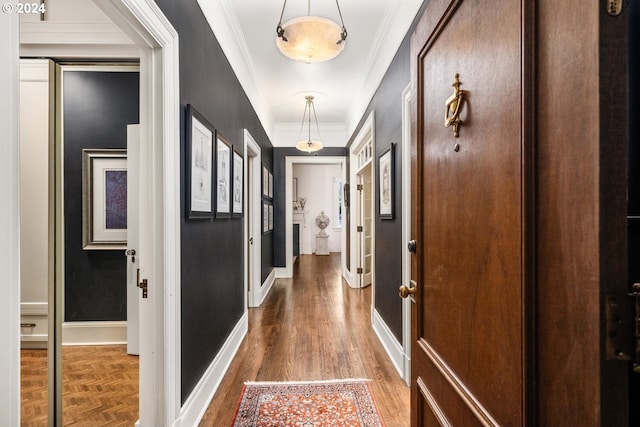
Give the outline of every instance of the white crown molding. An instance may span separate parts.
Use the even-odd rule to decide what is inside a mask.
[[[385,12],[386,20],[381,26],[376,39],[368,61],[368,73],[362,80],[363,84],[356,97],[346,121],[346,131],[349,136],[355,131],[369,104],[399,48],[416,15],[424,0],[406,0],[395,2],[389,2],[388,8]]]
[[[268,137],[272,140],[273,130],[273,120],[269,111],[262,92],[254,77],[257,73],[254,66],[242,32],[237,30],[241,27],[230,3],[231,0],[210,1],[198,0],[198,4],[211,28],[255,111]]]

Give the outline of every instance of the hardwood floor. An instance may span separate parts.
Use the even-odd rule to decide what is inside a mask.
[[[409,427],[410,392],[396,371],[371,327],[371,287],[363,289],[351,289],[341,279],[339,253],[324,257],[309,255],[299,257],[294,267],[294,277],[290,279],[278,279],[261,308],[249,309],[249,331],[227,373],[212,400],[201,422],[201,426],[227,426],[231,424],[244,381],[274,381],[367,378],[372,380],[372,390],[384,421],[388,427]]]
[[[138,418],[138,357],[127,355],[125,345],[114,345],[110,346],[63,346],[63,426],[133,426]],[[21,350],[21,426],[47,426],[47,350]]]

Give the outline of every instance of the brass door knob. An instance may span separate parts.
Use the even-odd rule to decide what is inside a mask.
[[[409,297],[410,295],[414,295],[415,291],[415,286],[413,287],[407,287],[406,285],[402,285],[399,289],[399,293],[400,297],[405,298]]]

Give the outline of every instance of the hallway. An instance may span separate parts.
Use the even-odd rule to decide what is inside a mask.
[[[231,424],[244,381],[279,381],[363,378],[371,379],[373,392],[385,425],[397,427],[409,426],[410,391],[396,371],[371,327],[371,287],[363,289],[351,289],[342,281],[340,273],[340,253],[332,253],[330,257],[300,256],[294,266],[293,279],[278,279],[261,308],[249,309],[249,331],[201,421],[200,426],[223,426]]]

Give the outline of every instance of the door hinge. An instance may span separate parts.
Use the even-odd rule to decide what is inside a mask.
[[[357,226],[357,232],[363,232],[363,226]]]
[[[358,269],[357,267],[357,274],[363,274],[363,268],[359,267]]]
[[[621,360],[626,361],[631,360],[632,354],[632,336],[633,332],[631,320],[631,308],[628,299],[621,297],[610,295],[605,295],[605,302],[606,342],[605,345],[605,351],[607,360]]]
[[[633,366],[633,371],[638,374],[640,374],[640,283],[634,283],[632,286],[632,293],[628,294],[634,299],[634,322],[635,336],[635,358]]]
[[[147,279],[142,279],[142,280],[139,284],[139,286],[142,290],[142,298],[144,298],[144,299],[148,298],[148,283]]]
[[[357,188],[356,186],[357,191],[362,191],[363,189],[363,184],[357,184]]]

